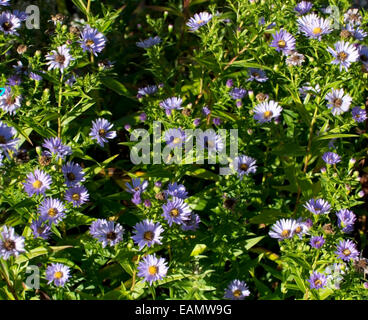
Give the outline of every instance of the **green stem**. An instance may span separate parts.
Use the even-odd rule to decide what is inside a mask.
[[[62,90],[63,74],[61,74],[59,91],[58,98],[58,138],[61,138],[61,106],[62,94]]]

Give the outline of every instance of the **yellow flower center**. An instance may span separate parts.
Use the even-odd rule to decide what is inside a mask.
[[[151,231],[146,231],[144,234],[143,238],[148,241],[152,241],[154,236],[154,233]]]
[[[246,164],[244,163],[240,165],[240,169],[244,171],[248,170],[249,166]]]
[[[204,20],[197,20],[197,24],[200,24],[204,22]]]
[[[233,296],[236,297],[240,297],[241,295],[241,291],[238,289],[233,291]]]
[[[320,34],[322,31],[323,30],[319,27],[315,27],[313,30],[313,34]]]
[[[286,42],[283,40],[279,40],[278,43],[278,45],[280,48],[284,48],[286,46]]]
[[[339,98],[336,98],[333,102],[334,106],[338,107],[342,107],[341,106],[343,102],[343,100]]]
[[[295,228],[295,232],[298,233],[300,233],[302,230],[303,229],[299,226]]]
[[[50,208],[48,211],[48,214],[50,217],[54,217],[58,212],[58,210],[54,208]]]
[[[269,111],[265,111],[264,114],[264,118],[268,119],[268,118],[272,117],[273,113],[272,111],[268,110]]]
[[[58,271],[54,273],[54,278],[57,279],[61,279],[63,277],[63,273],[60,271]]]
[[[349,256],[351,253],[352,252],[348,249],[343,250],[342,252],[345,256]]]
[[[148,273],[151,275],[155,275],[157,273],[158,269],[158,267],[156,266],[150,266],[148,269]]]
[[[179,210],[175,208],[171,210],[170,213],[171,216],[176,217],[179,215]]]
[[[89,38],[86,42],[86,45],[89,46],[93,45],[94,43],[94,41],[90,39]]]
[[[173,139],[173,143],[177,144],[181,142],[181,139],[177,137]]]
[[[36,189],[37,189],[41,188],[42,184],[43,183],[39,180],[37,180],[31,185]]]
[[[106,130],[102,129],[101,128],[98,132],[100,136],[105,136],[106,132]]]
[[[281,232],[281,236],[284,238],[288,237],[290,234],[290,230],[284,230]]]
[[[318,286],[322,284],[322,281],[320,279],[316,279],[318,280],[315,280],[314,284],[316,285],[314,286]]]
[[[72,195],[72,199],[75,201],[79,201],[80,199],[80,195],[77,193],[76,193]]]
[[[344,52],[341,52],[337,55],[339,60],[341,61],[345,61],[347,59],[348,55],[348,54]]]

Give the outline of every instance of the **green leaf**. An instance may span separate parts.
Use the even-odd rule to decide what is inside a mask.
[[[359,137],[359,135],[353,134],[326,134],[328,135],[324,135],[316,137],[312,140],[314,140],[316,141],[329,139],[344,138]]]
[[[103,77],[105,78],[101,78],[101,82],[108,88],[116,92],[117,94],[125,96],[129,98],[133,98],[132,97],[127,88],[121,83],[117,80],[110,77]]]
[[[204,244],[196,244],[190,255],[191,256],[197,256],[204,252],[206,250],[207,246]]]
[[[254,246],[264,238],[266,237],[264,236],[261,236],[257,237],[249,239],[246,240],[246,244],[245,246],[246,250],[248,250]]]
[[[54,253],[68,248],[72,248],[72,246],[67,245],[65,246],[60,246],[54,247],[56,246],[51,246],[47,248],[41,246],[36,248],[29,251],[24,254],[20,255],[15,259],[15,263],[19,264],[27,261],[39,256],[44,255],[50,253]]]

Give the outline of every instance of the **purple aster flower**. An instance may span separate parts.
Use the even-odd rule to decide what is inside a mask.
[[[221,118],[217,117],[215,118],[213,118],[213,124],[217,126],[221,125],[222,121]]]
[[[63,264],[59,263],[53,263],[47,267],[46,272],[46,280],[48,280],[48,284],[52,283],[56,286],[60,287],[64,287],[65,283],[69,280],[70,276],[70,268],[67,266]]]
[[[75,186],[75,187],[68,189],[65,194],[65,200],[72,203],[74,207],[78,207],[85,203],[89,200],[89,194],[87,189],[83,186]]]
[[[148,119],[147,118],[146,112],[145,114],[144,112],[140,114],[139,118],[141,122],[144,122]]]
[[[325,287],[327,283],[327,280],[325,275],[318,272],[313,272],[310,278],[310,279],[306,280],[310,283],[310,288],[313,289],[320,289]]]
[[[264,71],[260,69],[253,68],[249,68],[248,70],[249,78],[246,80],[249,81],[255,81],[253,80],[260,82],[265,82],[269,79],[268,78],[266,75],[265,71]]]
[[[232,281],[231,281],[225,291],[225,293],[224,298],[234,300],[244,300],[245,298],[246,297],[250,295],[250,292],[246,283],[237,279],[236,279]]]
[[[138,42],[136,42],[136,44],[138,47],[146,49],[156,45],[160,43],[161,42],[161,38],[157,36],[153,37],[155,38],[149,37],[148,39]]]
[[[352,102],[352,98],[347,94],[345,95],[343,89],[332,89],[326,96],[325,98],[328,102],[327,107],[332,110],[332,114],[336,116],[348,111],[351,103]]]
[[[335,50],[334,50],[330,47],[328,47],[327,51],[332,54],[335,59],[331,62],[333,64],[340,65],[339,68],[341,72],[344,67],[346,71],[347,71],[350,66],[352,62],[354,62],[358,61],[359,57],[359,53],[355,46],[354,46],[348,42],[340,41],[336,43],[335,44]]]
[[[33,221],[30,227],[32,231],[33,235],[35,239],[40,237],[46,240],[50,237],[51,231],[51,225],[49,220],[44,221],[43,219],[38,219],[34,221]]]
[[[21,27],[21,20],[13,14],[11,12],[5,11],[7,12],[2,12],[0,15],[0,31],[1,31],[6,35],[19,35],[16,30],[17,29]]]
[[[2,230],[0,234],[0,255],[2,259],[6,260],[11,256],[17,257],[20,253],[25,252],[24,245],[24,237],[20,236],[16,234],[13,227],[8,226],[4,225]]]
[[[14,10],[13,13],[13,15],[17,17],[21,22],[26,21],[28,17],[28,14],[26,12],[17,10]]]
[[[172,112],[173,109],[180,110],[184,108],[181,106],[182,102],[182,99],[177,97],[172,97],[160,102],[160,106],[165,110],[167,116],[170,116]]]
[[[76,81],[76,77],[73,75],[71,75],[65,82],[65,84],[71,87],[73,86]]]
[[[175,197],[182,199],[186,199],[188,197],[188,193],[186,190],[185,186],[181,184],[177,184],[175,181],[174,183],[170,183],[168,186],[168,189],[164,191],[166,198],[170,196]]]
[[[140,98],[144,96],[147,96],[155,94],[158,90],[158,87],[155,85],[151,85],[141,88],[139,88],[138,91],[137,97]]]
[[[314,39],[321,41],[323,35],[328,34],[332,32],[331,25],[330,21],[328,19],[324,19],[319,17],[315,14],[314,13],[298,18],[298,25],[299,31],[309,38]]]
[[[144,205],[146,208],[150,208],[152,205],[151,201],[149,199],[145,199],[147,200],[144,200]]]
[[[116,137],[116,131],[110,131],[113,126],[113,124],[109,123],[110,122],[105,119],[101,118],[98,118],[98,119],[92,122],[92,127],[89,135],[92,139],[96,140],[98,144],[102,147],[105,145],[103,144],[108,142],[107,139],[112,139]]]
[[[233,79],[228,79],[226,83],[226,87],[231,88],[233,85]]]
[[[295,230],[296,222],[294,219],[280,219],[272,226],[270,231],[269,232],[269,236],[273,238],[275,238],[281,241],[288,238],[292,238],[294,234],[293,231]]]
[[[64,219],[66,215],[64,209],[65,211],[65,208],[62,202],[58,199],[54,199],[50,197],[51,198],[48,198],[44,199],[38,208],[38,212],[40,213],[40,217],[43,221],[47,221],[47,219],[51,223],[57,224]]]
[[[281,30],[272,35],[273,39],[270,45],[270,46],[275,48],[277,52],[281,52],[285,55],[289,55],[289,53],[295,49],[295,39],[290,33],[283,29],[281,29]]]
[[[359,56],[359,60],[365,65],[367,65],[368,63],[368,47],[363,45],[360,45],[358,48]]]
[[[16,152],[17,150],[17,146],[19,139],[14,137],[17,133],[17,131],[12,127],[7,126],[6,124],[1,121],[0,122],[0,151],[3,151],[8,158],[9,156],[9,151],[13,151]]]
[[[305,1],[301,1],[296,5],[294,9],[299,15],[303,15],[307,13],[312,9],[313,5],[311,2]]]
[[[340,162],[341,161],[341,157],[337,154],[333,152],[327,152],[322,156],[322,160],[326,163],[332,165]]]
[[[318,249],[320,249],[323,245],[325,242],[324,238],[322,237],[324,236],[313,236],[312,238],[311,236],[310,243],[311,247]]]
[[[338,257],[344,261],[350,261],[351,259],[355,260],[359,258],[359,253],[354,242],[350,240],[342,240],[338,243],[337,247],[337,251],[335,252],[338,256]]]
[[[300,88],[299,89],[300,96],[303,98],[307,96],[307,94],[310,94],[312,96],[318,95],[318,94],[321,90],[319,84],[315,85],[314,87],[309,84],[311,83],[306,83],[305,86],[303,86]]]
[[[139,178],[133,178],[132,181],[132,185],[131,185],[128,183],[125,184],[126,188],[127,187],[126,191],[133,194],[137,192],[142,193],[147,189],[148,185],[148,181],[144,180],[142,180]]]
[[[358,25],[360,25],[362,21],[362,17],[360,13],[359,14],[359,9],[353,8],[355,9],[349,9],[344,15],[344,22],[353,24]]]
[[[186,136],[184,131],[182,129],[178,128],[179,129],[170,129],[165,131],[164,137],[167,145],[171,147],[172,148],[182,147],[186,140]]]
[[[198,147],[201,149],[207,149],[209,153],[210,152],[214,152],[216,151],[220,152],[224,149],[225,145],[224,144],[223,139],[220,135],[216,134],[214,130],[210,129],[204,132],[200,132],[198,135],[197,139],[198,143]]]
[[[136,192],[134,192],[134,193],[131,200],[133,204],[138,205],[142,202],[141,195],[142,194],[138,191]]]
[[[96,56],[99,53],[105,48],[106,42],[106,37],[96,29],[92,28],[88,25],[87,24],[81,33],[81,40],[77,41],[81,44],[81,48],[83,49],[83,53],[84,52],[88,51],[92,53]]]
[[[62,171],[64,175],[65,181],[67,187],[72,187],[78,184],[81,182],[85,181],[84,174],[82,167],[80,165],[73,162],[68,162],[67,164],[62,166]]]
[[[331,208],[330,204],[325,200],[324,199],[320,199],[314,200],[316,199],[311,199],[304,205],[303,206],[312,213],[318,215],[323,214],[327,214],[330,212]]]
[[[266,101],[259,104],[254,108],[254,119],[260,124],[267,122],[269,122],[274,118],[275,118],[279,117],[283,109],[279,106],[277,102],[270,100],[271,101]]]
[[[184,202],[184,200],[173,196],[172,200],[170,200],[165,204],[162,206],[163,212],[162,216],[166,219],[170,227],[173,223],[180,224],[182,224],[184,220],[189,220],[190,218],[191,210],[188,205],[188,204]]]
[[[247,92],[245,89],[236,87],[233,89],[232,89],[229,93],[232,99],[237,100],[243,99],[244,95],[245,96]]]
[[[196,127],[200,124],[201,120],[200,118],[197,118],[193,120],[193,125]]]
[[[0,0],[0,6],[10,6],[10,0]]]
[[[307,223],[300,218],[295,221],[294,228],[292,232],[293,234],[298,236],[301,240],[303,235],[308,233],[309,228]]]
[[[19,75],[13,75],[9,77],[6,82],[6,85],[11,86],[16,86],[21,84],[22,82],[22,81]]]
[[[43,79],[42,76],[39,75],[33,72],[30,72],[29,75],[30,79],[37,81],[39,81]]]
[[[138,276],[144,278],[144,281],[149,282],[150,286],[155,281],[163,279],[166,275],[168,270],[167,263],[164,258],[157,258],[155,254],[151,255],[148,255],[143,258],[139,263],[138,268]]]
[[[109,221],[104,219],[98,219],[91,224],[90,228],[90,232],[93,237],[102,243],[102,247],[104,248],[108,245],[112,247],[122,241],[124,229],[120,224],[113,221]]]
[[[366,110],[359,107],[354,107],[352,110],[352,116],[355,121],[359,123],[363,122],[367,119],[367,115]]]
[[[0,97],[0,108],[5,112],[11,114],[11,115],[16,113],[16,110],[20,108],[21,106],[22,97],[20,96],[16,96],[12,93],[11,88],[12,87],[7,86],[6,85],[4,94]]]
[[[202,12],[198,14],[193,15],[195,16],[191,18],[190,18],[188,22],[186,24],[190,29],[190,31],[194,32],[204,25],[208,23],[212,18],[212,15],[206,12]]]
[[[161,234],[164,230],[159,222],[155,223],[151,220],[146,219],[146,220],[136,224],[133,231],[136,234],[132,238],[135,243],[139,246],[139,250],[143,250],[144,246],[150,247],[157,243],[158,244],[162,244],[161,240],[162,238]]]
[[[184,231],[190,231],[188,230],[194,231],[199,228],[199,223],[201,222],[200,218],[198,214],[192,212],[189,220],[183,220],[183,222],[181,226],[181,229]]]
[[[72,148],[68,146],[63,144],[60,138],[56,137],[54,137],[49,139],[45,139],[43,144],[41,145],[49,151],[45,151],[45,155],[51,158],[54,154],[56,158],[57,159],[63,159],[67,156],[72,154]]]
[[[287,56],[286,62],[288,66],[301,66],[305,60],[305,56],[304,55],[294,51],[293,52],[292,51],[288,57]]]
[[[211,112],[211,110],[207,107],[209,106],[204,106],[202,109],[202,113],[204,116],[208,116]]]
[[[362,29],[358,27],[356,27],[352,24],[349,23],[343,31],[347,31],[349,35],[350,35],[356,39],[360,41],[364,39],[367,35],[367,32],[366,32]]]
[[[234,160],[233,165],[239,176],[241,180],[242,179],[244,175],[248,175],[251,173],[255,173],[257,168],[256,164],[256,160],[254,158],[243,155],[234,158]]]
[[[47,54],[46,56],[46,60],[48,60],[47,65],[49,65],[48,70],[56,69],[60,69],[61,72],[64,72],[64,68],[65,70],[69,65],[72,60],[76,60],[71,56],[70,51],[70,49],[65,45],[61,45],[63,46],[59,46],[56,50],[52,50],[51,53]]]
[[[351,211],[347,209],[342,209],[336,213],[337,219],[338,217],[338,221],[337,223],[344,233],[350,233],[352,232],[354,228],[354,224],[356,220],[356,215]]]
[[[52,182],[52,180],[50,176],[43,171],[41,170],[37,169],[32,173],[27,174],[27,178],[25,183],[23,183],[25,191],[30,197],[34,194],[38,195],[39,194],[45,194],[45,191],[49,189]]]

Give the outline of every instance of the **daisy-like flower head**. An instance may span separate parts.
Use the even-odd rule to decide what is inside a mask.
[[[98,53],[99,53],[105,48],[106,42],[106,37],[96,29],[92,28],[88,25],[86,25],[81,34],[81,40],[78,41],[81,45],[83,52],[87,51],[93,53],[96,57]]]
[[[234,300],[244,300],[245,298],[246,297],[250,295],[250,292],[246,283],[237,279],[231,281],[228,286],[225,290],[225,293],[224,298]]]
[[[22,82],[22,81],[19,75],[13,75],[9,77],[6,82],[6,85],[11,86],[17,86],[21,84]]]
[[[204,132],[200,132],[198,135],[197,139],[198,143],[198,147],[201,149],[207,149],[209,153],[217,151],[220,152],[224,149],[225,146],[221,135],[215,133],[214,129],[209,129]]]
[[[300,239],[304,236],[303,235],[308,233],[309,228],[307,223],[300,218],[295,221],[294,229],[292,233],[295,235],[297,235]]]
[[[8,152],[11,151],[17,151],[17,146],[19,139],[14,137],[17,133],[15,129],[12,127],[7,126],[6,124],[0,121],[0,151],[4,151],[5,155],[9,157]]]
[[[65,181],[67,187],[72,187],[84,181],[85,181],[84,174],[82,167],[80,165],[73,162],[68,162],[67,164],[62,166],[62,171],[64,175]]]
[[[268,78],[266,74],[264,70],[253,68],[249,68],[248,70],[249,78],[248,77],[247,81],[252,81],[254,80],[260,82],[265,82],[269,79]]]
[[[322,160],[326,163],[332,165],[340,162],[341,161],[341,157],[337,154],[333,152],[327,152],[322,156]]]
[[[49,139],[45,139],[43,145],[41,145],[49,151],[45,151],[45,155],[49,157],[51,157],[55,154],[56,159],[64,159],[67,155],[71,155],[72,151],[71,147],[68,146],[63,144],[60,138],[56,137],[54,137]]]
[[[167,98],[167,99],[161,102],[160,101],[160,105],[165,111],[167,116],[169,116],[172,114],[172,110],[177,109],[175,110],[180,110],[184,108],[181,105],[183,101],[182,100],[180,97],[170,97],[172,98]]]
[[[292,66],[301,66],[305,60],[305,56],[304,55],[294,51],[287,57],[286,61],[287,65]]]
[[[16,30],[21,27],[21,20],[16,16],[7,10],[6,12],[2,12],[0,15],[0,31],[1,31],[6,35],[19,35]]]
[[[0,98],[0,108],[7,113],[11,114],[11,115],[16,113],[16,110],[20,108],[22,100],[22,96],[16,96],[12,93],[10,85],[5,87],[5,91],[3,94]]]
[[[47,267],[46,272],[46,279],[48,280],[48,284],[52,283],[56,286],[60,287],[64,287],[65,283],[69,280],[70,276],[70,268],[67,266],[63,264],[59,263],[53,263]]]
[[[10,6],[10,0],[0,0],[0,6]]]
[[[155,223],[151,220],[146,219],[146,220],[136,224],[133,231],[136,234],[132,238],[135,243],[139,246],[139,250],[143,250],[144,246],[150,247],[157,243],[158,244],[162,244],[161,240],[162,238],[161,234],[164,230],[159,222]]]
[[[184,219],[185,220],[189,220],[190,218],[191,210],[188,205],[188,204],[184,202],[184,200],[173,196],[172,200],[168,200],[167,204],[162,205],[163,213],[162,215],[169,225],[170,227],[173,223],[180,224],[178,225],[183,224]]]
[[[51,53],[47,54],[45,59],[49,61],[45,64],[49,64],[48,70],[56,69],[60,69],[61,72],[65,72],[64,71],[69,65],[72,60],[75,60],[70,53],[70,49],[65,45],[61,45],[63,46],[59,46],[56,50],[52,50]]]
[[[344,15],[344,22],[353,24],[358,25],[360,25],[362,21],[362,17],[358,9],[354,8],[355,9],[349,9]]]
[[[139,98],[141,97],[155,94],[158,90],[158,86],[154,85],[150,85],[142,88],[139,88],[138,91],[137,97]]]
[[[310,199],[307,203],[303,205],[307,210],[314,214],[318,215],[323,214],[327,214],[330,212],[331,208],[330,204],[325,200],[323,199]]]
[[[136,42],[136,44],[138,47],[146,49],[156,45],[160,43],[162,41],[160,37],[158,36],[153,37],[155,38],[149,37],[148,39],[138,42]]]
[[[49,220],[44,221],[42,218],[41,218],[32,222],[32,224],[30,225],[34,238],[42,238],[46,240],[48,239],[51,233],[51,224]]]
[[[280,219],[272,226],[270,231],[269,232],[269,236],[273,238],[275,238],[281,241],[285,239],[292,238],[294,235],[293,231],[294,232],[296,225],[296,221],[293,219]]]
[[[254,119],[258,121],[257,122],[261,124],[266,122],[270,122],[273,118],[275,118],[279,117],[282,111],[282,107],[279,106],[277,102],[271,100],[269,101],[265,101],[257,105],[254,109]]]
[[[109,221],[104,219],[98,219],[92,223],[90,227],[90,231],[91,235],[101,243],[103,248],[104,248],[108,245],[112,247],[122,241],[124,229],[120,224],[113,221]]]
[[[342,34],[346,33],[347,36],[351,36],[360,41],[364,39],[367,35],[367,32],[357,26],[352,25],[354,24],[349,23],[344,30],[343,28]]]
[[[273,39],[270,45],[270,46],[275,48],[277,52],[281,52],[285,55],[289,55],[291,51],[295,50],[295,38],[287,31],[283,29],[281,29],[281,30],[272,35]]]
[[[29,15],[25,12],[24,11],[14,10],[13,13],[14,17],[15,16],[22,22],[26,20],[27,20],[28,16]]]
[[[189,220],[183,220],[183,222],[181,226],[181,229],[184,231],[194,231],[199,228],[199,223],[201,222],[200,218],[198,214],[192,212]]]
[[[328,34],[332,31],[331,26],[331,24],[329,20],[318,17],[316,14],[311,14],[298,18],[298,23],[299,31],[309,38],[313,39],[317,39],[321,41],[323,35]]]
[[[313,236],[312,238],[311,236],[310,243],[311,247],[318,249],[320,249],[323,245],[325,242],[324,238],[322,237],[324,236]]]
[[[144,278],[143,281],[147,281],[151,286],[153,282],[163,279],[166,275],[168,270],[167,263],[164,258],[157,258],[155,254],[151,255],[148,255],[143,258],[139,263],[138,268],[137,266],[138,272],[138,276]]]
[[[232,99],[237,100],[241,100],[246,95],[247,91],[245,89],[236,87],[232,89],[229,93]]]
[[[360,61],[365,65],[367,65],[368,63],[368,47],[363,45],[361,45],[358,47],[359,57],[359,61]]]
[[[299,89],[300,96],[303,98],[306,97],[307,94],[309,94],[312,96],[314,96],[318,94],[321,90],[319,84],[315,85],[316,86],[311,86],[311,84],[309,82],[300,88]]]
[[[42,170],[37,169],[32,173],[27,174],[27,178],[25,183],[23,183],[25,191],[30,197],[34,194],[38,195],[39,194],[45,194],[45,191],[49,189],[52,182],[52,180],[50,176]]]
[[[40,216],[43,221],[49,221],[52,223],[57,224],[65,218],[65,208],[63,204],[59,199],[47,198],[42,201],[42,202],[38,208],[38,212],[40,213]]]
[[[184,131],[181,129],[180,128],[176,129],[171,128],[171,129],[166,130],[164,136],[166,143],[166,144],[172,148],[182,147],[186,140],[186,136]]]
[[[186,24],[190,29],[190,31],[194,32],[204,25],[205,25],[212,19],[212,15],[210,13],[206,12],[202,12],[198,14],[193,15],[195,16],[191,18],[190,18],[188,22]]]
[[[105,119],[101,118],[98,118],[98,119],[92,122],[92,127],[89,135],[92,139],[96,140],[98,144],[102,147],[105,145],[103,144],[108,142],[107,138],[108,139],[113,139],[117,136],[116,131],[111,131],[113,124],[109,123],[110,122]]]
[[[30,72],[29,74],[29,78],[36,81],[39,81],[43,79],[41,75],[40,77],[40,75],[33,72]]]
[[[310,278],[310,279],[306,280],[310,283],[310,288],[313,289],[320,289],[325,287],[327,283],[327,280],[325,275],[318,272],[313,272]]]
[[[148,185],[148,181],[146,180],[142,180],[139,178],[133,178],[132,181],[132,185],[131,185],[128,183],[125,184],[126,188],[127,188],[126,191],[133,194],[137,193],[142,193],[147,189]]]
[[[348,111],[352,101],[352,98],[347,94],[345,94],[343,89],[332,89],[326,96],[325,98],[328,102],[327,107],[332,110],[332,114],[336,116]]]
[[[313,5],[311,2],[305,1],[301,1],[296,5],[294,9],[299,15],[303,15],[307,13],[312,9]]]
[[[352,232],[354,228],[354,224],[356,220],[356,215],[351,211],[347,209],[342,209],[336,213],[337,219],[338,217],[338,221],[337,223],[344,233],[350,233]]]
[[[327,276],[327,286],[332,289],[340,289],[340,283],[344,280],[343,276],[345,273],[346,266],[345,263],[335,263],[331,265],[330,265],[326,268],[324,272]]]
[[[334,252],[338,255],[338,257],[344,261],[350,261],[351,259],[355,260],[359,258],[359,253],[354,242],[350,240],[342,240],[338,243],[337,247],[337,251]]]
[[[188,192],[187,192],[185,187],[183,184],[179,184],[176,182],[169,184],[167,190],[164,191],[166,198],[170,196],[173,197],[181,198],[182,199],[186,199],[188,196]]]
[[[75,187],[68,189],[65,194],[65,200],[72,203],[74,207],[78,207],[85,203],[89,200],[89,194],[87,189],[83,186],[75,186]]]
[[[238,176],[242,179],[244,175],[248,175],[251,173],[255,173],[257,168],[256,164],[256,160],[254,158],[246,156],[247,155],[238,155],[240,156],[234,158],[233,165],[233,166],[237,172]]]
[[[11,256],[17,257],[20,253],[25,252],[24,245],[24,237],[20,236],[16,234],[13,227],[4,226],[1,233],[0,234],[0,255],[2,259],[6,260]]]
[[[355,121],[359,123],[363,122],[367,119],[367,115],[366,110],[359,107],[354,107],[352,110],[352,116]]]
[[[354,46],[348,42],[342,41],[338,41],[340,42],[335,43],[334,48],[335,46],[335,50],[330,47],[328,47],[327,51],[332,54],[332,55],[335,59],[330,63],[334,64],[339,65],[339,68],[341,72],[343,68],[347,71],[350,66],[352,62],[354,62],[358,61],[359,57],[359,53],[355,46]]]

